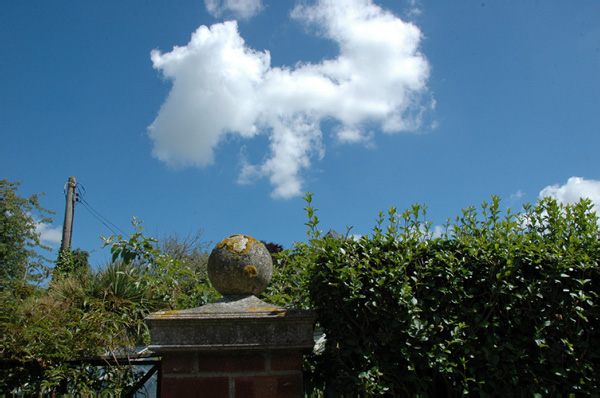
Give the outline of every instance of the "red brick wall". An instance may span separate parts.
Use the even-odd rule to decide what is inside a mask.
[[[163,353],[162,368],[161,397],[168,398],[202,397],[229,398],[290,398],[303,396],[302,373],[302,355],[301,351],[229,352],[225,351],[210,353]]]

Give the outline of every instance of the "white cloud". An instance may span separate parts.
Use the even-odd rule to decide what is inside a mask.
[[[559,186],[558,184],[545,187],[539,194],[540,197],[551,197],[562,203],[571,204],[578,202],[582,198],[589,198],[594,205],[596,212],[600,213],[600,181],[594,180],[586,180],[580,177],[570,177],[565,185]]]
[[[439,225],[435,225],[431,231],[431,238],[433,239],[440,238],[447,232],[447,228],[445,226]]]
[[[511,194],[509,200],[511,203],[516,201],[524,197],[525,195],[525,193],[520,189],[515,192],[516,193]]]
[[[375,122],[386,133],[415,130],[420,127],[422,114],[433,106],[433,102],[423,104],[423,95],[427,93],[426,81],[429,75],[429,64],[418,48],[422,35],[417,27],[400,19],[367,0],[323,0],[312,6],[298,6],[291,13],[291,17],[316,28],[322,35],[338,44],[339,56],[317,64],[301,63],[293,67],[271,67],[269,52],[257,52],[245,46],[234,21],[199,28],[185,47],[176,47],[169,53],[151,52],[153,66],[174,83],[169,95],[149,129],[150,136],[154,142],[154,156],[172,166],[205,166],[214,162],[214,149],[225,134],[236,134],[247,139],[257,134],[268,134],[270,142],[268,155],[261,165],[244,164],[238,182],[248,182],[257,177],[268,177],[274,187],[273,196],[287,198],[302,194],[302,171],[310,167],[312,158],[324,156],[320,124],[323,119],[334,119],[340,124],[332,130],[340,142],[369,142],[372,137],[372,127]],[[368,123],[370,130],[364,128]]]
[[[62,227],[55,228],[51,228],[49,224],[45,223],[41,223],[37,222],[36,225],[36,231],[40,236],[40,242],[51,245],[57,245],[61,243],[62,237]]]
[[[149,128],[150,135],[154,142],[153,154],[159,159],[173,166],[184,166],[188,165],[203,166],[213,163],[213,149],[227,131],[235,131],[246,137],[250,137],[256,133],[255,123],[260,113],[260,106],[257,96],[257,85],[261,83],[270,62],[269,54],[255,52],[244,47],[244,42],[237,32],[237,23],[232,21],[214,25],[210,29],[204,26],[195,31],[189,44],[183,47],[175,47],[171,52],[163,54],[155,50],[150,53],[155,68],[160,69],[165,77],[173,81],[173,86],[157,117]]]
[[[416,0],[412,0],[408,1],[409,8],[407,12],[407,16],[410,17],[416,17],[421,16],[423,12],[421,8],[419,8],[420,6],[420,1]]]
[[[262,8],[261,0],[205,0],[205,6],[208,12],[215,17],[220,17],[225,14],[231,14],[233,17],[241,19],[247,19],[257,14]]]

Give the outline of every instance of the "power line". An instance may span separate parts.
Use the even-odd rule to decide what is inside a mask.
[[[111,227],[111,225],[124,235],[128,234],[125,232],[106,218],[91,206],[88,202],[80,198],[78,202],[82,204],[90,213],[93,216],[111,231],[115,235],[119,234]]]
[[[77,203],[81,203],[90,213],[93,216],[111,231],[114,235],[118,235],[115,229],[121,232],[124,236],[128,234],[125,232],[116,225],[109,220],[91,206],[83,197],[85,193],[85,189],[81,185],[80,190],[83,194],[77,195],[76,199]],[[111,228],[113,227],[116,229]]]

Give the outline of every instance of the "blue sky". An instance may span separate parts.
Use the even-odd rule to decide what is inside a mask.
[[[306,238],[303,193],[312,191],[322,228],[368,235],[378,214],[393,205],[401,210],[419,202],[428,205],[428,217],[436,226],[459,214],[461,209],[500,195],[504,207],[516,209],[547,194],[567,203],[587,195],[600,207],[600,3],[596,1],[501,2],[335,1],[110,1],[0,2],[0,89],[2,137],[0,148],[2,177],[21,182],[20,193],[46,192],[41,205],[56,212],[54,224],[43,230],[45,242],[58,249],[65,203],[63,187],[71,175],[85,188],[84,203],[76,205],[73,244],[92,253],[93,265],[109,257],[98,236],[131,231],[131,216],[142,219],[148,235],[191,234],[202,228],[205,240],[215,242],[237,232],[287,247]],[[104,217],[103,225],[89,209]]]

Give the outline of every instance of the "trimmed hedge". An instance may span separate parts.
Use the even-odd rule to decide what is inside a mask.
[[[551,199],[544,199],[534,206],[526,206],[521,214],[501,214],[498,198],[483,204],[481,212],[469,207],[438,237],[433,237],[425,217],[425,208],[417,205],[400,215],[392,207],[387,222],[381,213],[372,235],[354,239],[321,239],[317,228],[318,220],[307,195],[310,244],[299,244],[284,257],[274,284],[307,289],[309,296],[305,300],[289,291],[283,296],[294,297],[318,312],[318,321],[326,335],[325,348],[309,360],[307,380],[325,391],[327,396],[463,396],[531,396],[537,393],[546,395],[593,394],[600,390],[600,313],[599,309],[600,275],[600,231],[597,217],[589,201],[584,200],[574,205],[562,205]]]

